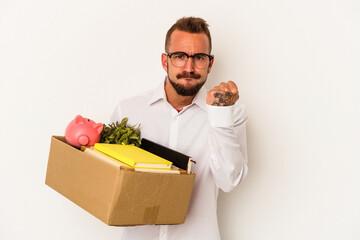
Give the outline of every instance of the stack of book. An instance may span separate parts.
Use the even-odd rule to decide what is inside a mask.
[[[166,173],[175,174],[191,173],[191,166],[192,158],[186,155],[168,148],[144,138],[143,137],[142,143],[140,148],[135,146],[114,144],[97,143],[92,147],[84,150],[97,157],[110,159],[119,163],[121,167],[137,171],[144,172]]]

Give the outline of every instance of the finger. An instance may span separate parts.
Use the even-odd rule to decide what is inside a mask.
[[[238,94],[239,93],[238,90],[237,85],[232,81],[228,81],[227,83],[229,87],[230,90],[228,90],[234,94]]]
[[[217,91],[223,91],[221,87],[219,86],[217,86],[213,88],[212,91],[216,92]]]
[[[222,91],[227,92],[231,91],[230,90],[230,88],[228,84],[224,82],[223,82],[219,84],[219,88],[220,87]]]

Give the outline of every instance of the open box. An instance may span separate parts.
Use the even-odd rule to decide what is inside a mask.
[[[175,174],[157,173],[137,172],[122,167],[119,163],[101,158],[80,150],[69,145],[65,142],[65,138],[61,136],[52,136],[45,183],[52,188],[108,225],[122,226],[154,224],[179,224],[184,223],[189,205],[192,189],[195,177],[195,173],[185,174]]]

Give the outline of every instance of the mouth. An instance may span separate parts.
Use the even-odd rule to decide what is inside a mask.
[[[186,83],[184,84],[189,83],[195,82],[199,79],[193,78],[185,77],[187,78],[178,78],[178,80],[183,82]]]

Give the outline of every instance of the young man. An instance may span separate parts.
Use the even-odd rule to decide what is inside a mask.
[[[163,68],[167,73],[165,80],[155,89],[144,94],[120,102],[112,115],[112,121],[120,121],[125,115],[132,123],[141,123],[141,136],[191,156],[197,163],[191,168],[196,174],[189,210],[184,224],[176,225],[153,225],[130,227],[125,229],[123,239],[130,240],[153,240],[157,239],[178,240],[220,240],[217,219],[217,197],[219,188],[226,192],[230,191],[247,175],[246,124],[247,117],[245,106],[238,103],[238,90],[236,84],[231,81],[221,83],[209,92],[202,87],[205,82],[214,62],[214,58],[211,54],[211,38],[207,23],[202,18],[180,18],[170,29],[167,34],[165,46],[166,53],[162,54],[161,60]]]

